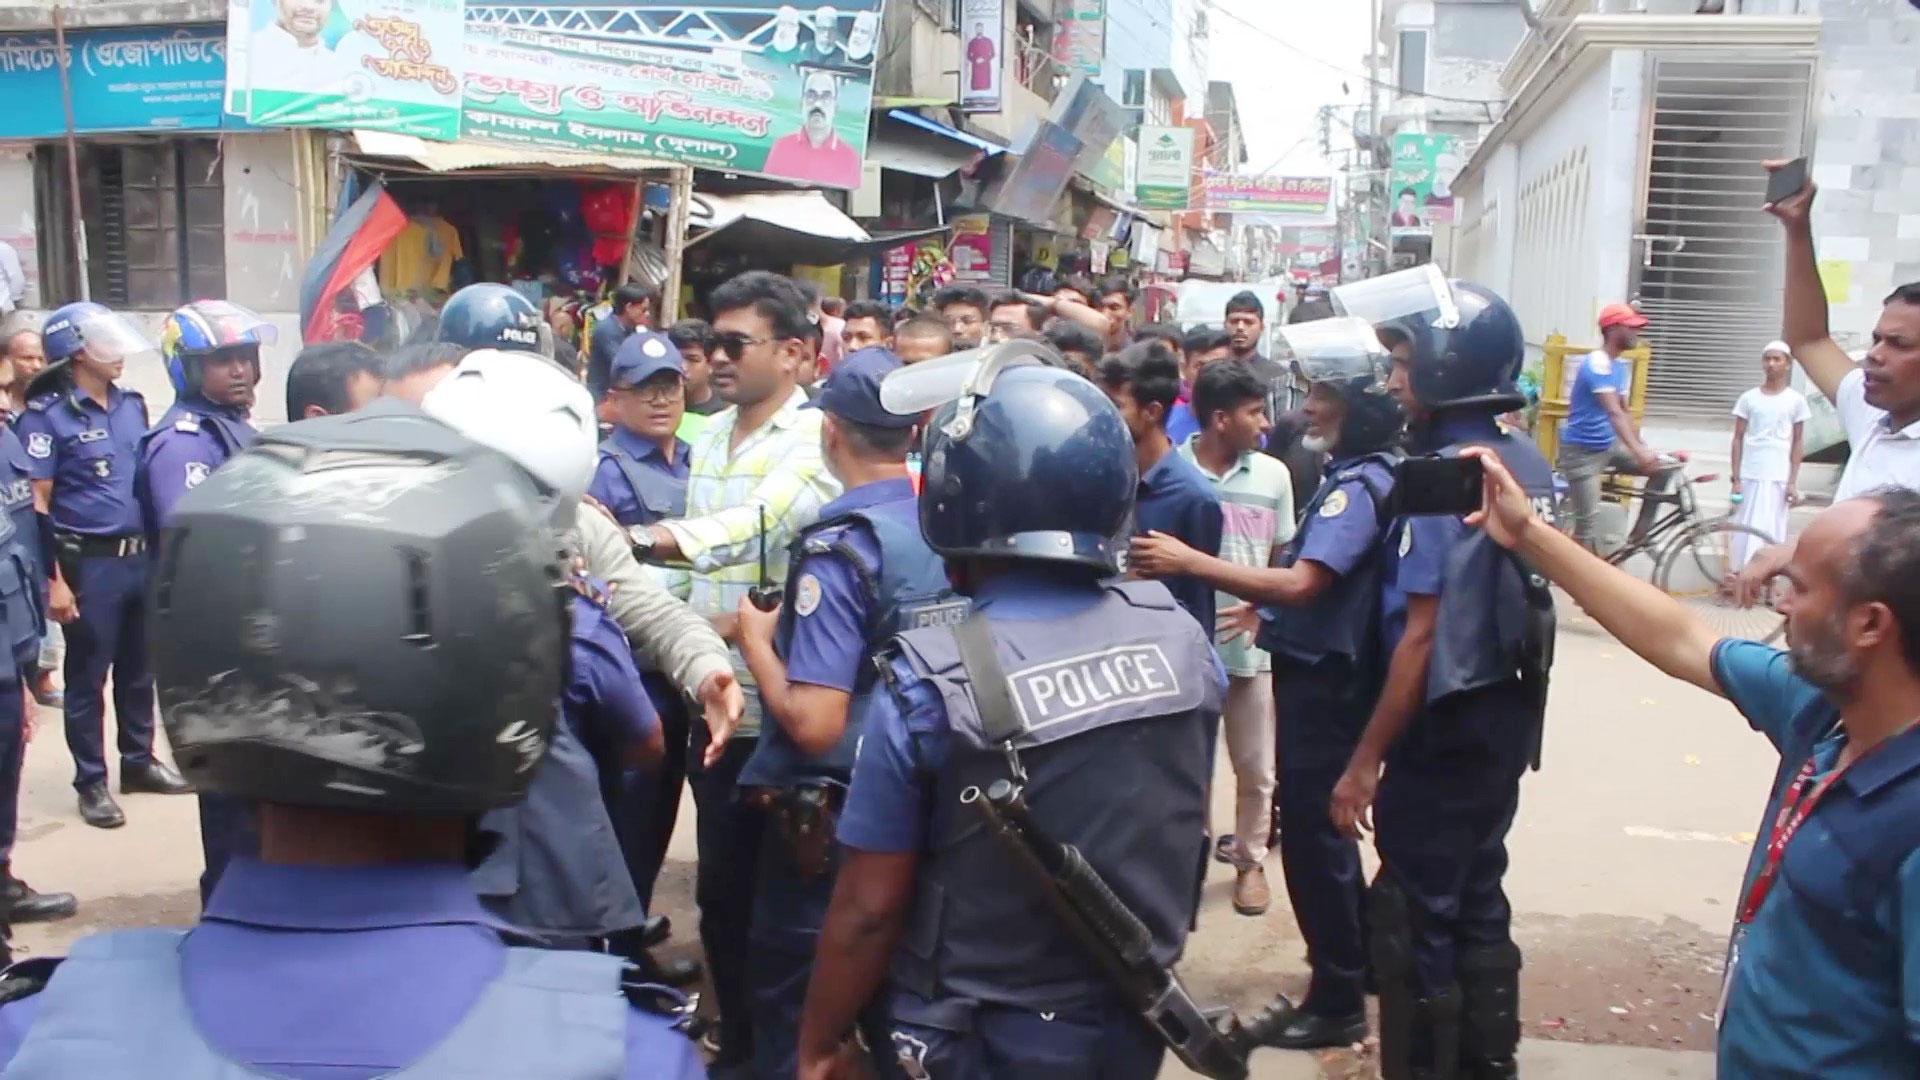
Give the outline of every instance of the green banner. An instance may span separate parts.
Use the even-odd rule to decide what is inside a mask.
[[[1139,157],[1136,178],[1135,200],[1142,208],[1179,210],[1188,208],[1191,199],[1194,132],[1190,127],[1143,125],[1139,131]]]
[[[456,138],[460,129],[460,93],[465,35],[463,0],[364,0],[349,9],[332,0],[236,0],[229,8],[229,90],[243,86],[246,93],[232,97],[252,124],[374,129],[444,140]]]
[[[1450,185],[1464,163],[1458,136],[1446,134],[1403,133],[1395,136],[1393,142],[1393,162],[1390,180],[1391,232],[1393,236],[1430,236],[1434,223],[1452,223],[1454,210]]]

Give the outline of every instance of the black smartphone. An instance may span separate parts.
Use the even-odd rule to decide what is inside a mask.
[[[1402,515],[1443,515],[1462,516],[1478,511],[1483,503],[1483,465],[1476,457],[1449,457],[1437,456],[1406,457],[1396,467],[1393,500],[1396,513]]]
[[[1808,183],[1808,158],[1800,157],[1789,162],[1769,174],[1765,198],[1766,204],[1775,204],[1793,196],[1805,188]]]

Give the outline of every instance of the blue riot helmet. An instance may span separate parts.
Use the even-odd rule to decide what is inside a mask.
[[[177,395],[200,390],[199,363],[218,355],[244,352],[252,361],[255,380],[259,378],[259,349],[277,339],[276,329],[260,316],[250,310],[223,300],[202,300],[180,307],[168,317],[161,331],[161,351]]]
[[[1427,264],[1337,286],[1327,296],[1337,315],[1359,318],[1374,326],[1391,344],[1408,343],[1408,357],[1435,356],[1443,352],[1445,336],[1460,325],[1461,314],[1450,284],[1436,266]]]
[[[1072,371],[1046,363],[1059,359],[1044,342],[1016,340],[900,369],[882,383],[882,402],[890,411],[905,415],[937,408],[926,430],[920,515],[922,532],[933,549],[945,558],[994,557],[1063,562],[1114,574],[1139,483],[1131,437],[1118,411],[1099,388]]]
[[[435,340],[475,349],[496,349],[509,352],[535,353],[551,359],[555,352],[551,330],[532,301],[508,286],[494,283],[478,283],[461,289],[452,295],[441,310]]]
[[[32,398],[67,385],[69,368],[75,356],[83,352],[101,364],[112,365],[155,354],[156,347],[132,321],[100,304],[82,301],[66,305],[49,314],[41,329],[42,345],[49,364],[28,385],[28,397]]]
[[[1499,414],[1526,406],[1526,397],[1518,384],[1525,357],[1524,337],[1518,319],[1508,304],[1489,289],[1471,282],[1455,280],[1449,283],[1459,314],[1457,325],[1440,335],[1434,353],[1415,353],[1409,365],[1409,380],[1415,396],[1428,410],[1472,408]]]
[[[1404,413],[1387,388],[1392,358],[1371,324],[1361,318],[1345,317],[1288,325],[1278,332],[1275,360],[1297,367],[1299,379],[1312,386],[1326,386],[1339,396],[1347,410],[1337,443],[1325,449],[1341,459],[1389,448],[1397,442],[1404,425]]]

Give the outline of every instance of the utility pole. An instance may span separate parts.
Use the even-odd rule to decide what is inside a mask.
[[[1369,0],[1369,28],[1370,40],[1369,77],[1369,127],[1366,157],[1369,174],[1378,160],[1378,139],[1383,128],[1380,107],[1380,0]],[[1384,237],[1389,235],[1387,214],[1376,213],[1376,227]],[[1373,176],[1368,175],[1368,208],[1372,212],[1376,207]],[[1391,243],[1387,240],[1387,245],[1381,256],[1381,267],[1383,274],[1390,266]],[[1374,261],[1371,249],[1372,237],[1368,236],[1364,248],[1367,263]]]

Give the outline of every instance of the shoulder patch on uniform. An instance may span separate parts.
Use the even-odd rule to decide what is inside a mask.
[[[32,399],[27,404],[27,409],[38,412],[44,412],[59,396],[55,393],[48,393]]]
[[[1318,511],[1318,516],[1322,518],[1332,518],[1337,517],[1344,513],[1350,503],[1346,491],[1337,489],[1328,495],[1321,505]]]
[[[200,420],[196,414],[187,413],[176,419],[174,426],[175,430],[186,433],[198,433],[201,429]]]
[[[210,472],[210,466],[203,462],[192,461],[185,464],[185,486],[190,489],[197,486],[206,479]]]
[[[26,442],[27,453],[32,457],[44,459],[51,456],[53,448],[51,434],[44,432],[30,432]]]
[[[822,595],[821,587],[817,578],[810,572],[802,575],[796,584],[794,613],[802,617],[810,615],[818,608]]]

